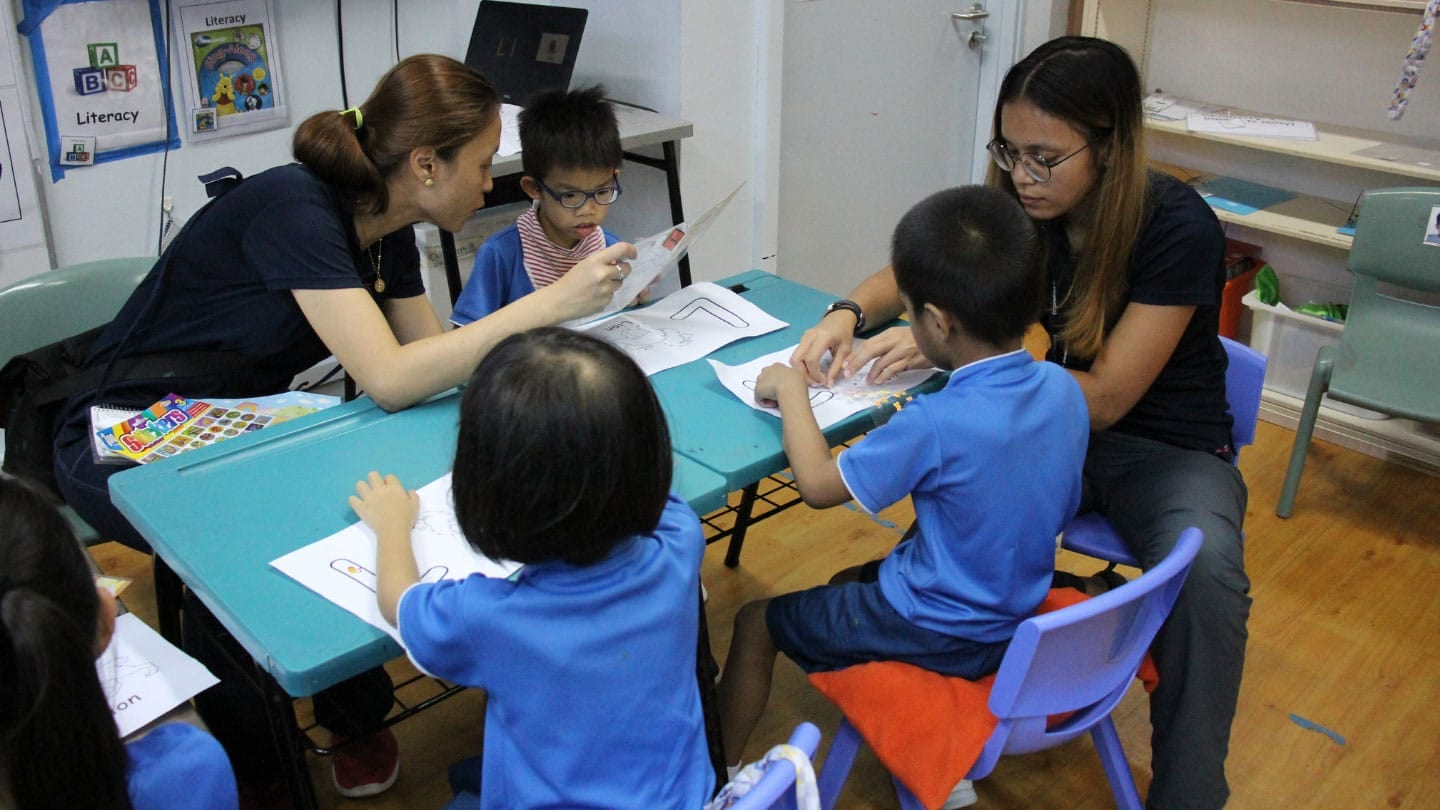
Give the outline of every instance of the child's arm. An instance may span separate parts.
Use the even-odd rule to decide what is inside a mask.
[[[756,381],[755,394],[757,401],[763,404],[777,404],[782,413],[782,442],[802,498],[807,505],[816,508],[826,508],[844,503],[852,499],[815,417],[810,401],[810,390],[805,378],[799,371],[785,364],[777,363],[765,368]]]
[[[366,479],[356,483],[357,494],[349,498],[350,505],[377,536],[377,599],[382,616],[393,626],[398,627],[398,603],[405,590],[420,579],[411,544],[411,533],[418,515],[419,505],[418,494],[405,489],[395,475],[382,476],[373,470]]]

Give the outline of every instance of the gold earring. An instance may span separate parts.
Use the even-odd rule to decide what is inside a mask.
[[[433,187],[434,181],[432,177],[427,177],[424,181],[424,185],[427,187]]]

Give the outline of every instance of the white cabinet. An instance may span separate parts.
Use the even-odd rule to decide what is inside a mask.
[[[1106,37],[1126,47],[1140,64],[1146,89],[1232,109],[1314,122],[1319,136],[1315,142],[1188,132],[1183,121],[1148,123],[1150,157],[1163,162],[1279,188],[1294,194],[1294,199],[1242,216],[1217,210],[1229,236],[1262,245],[1263,256],[1280,273],[1282,298],[1288,303],[1348,300],[1352,280],[1343,267],[1351,238],[1339,232],[1363,190],[1393,186],[1440,185],[1440,61],[1430,59],[1400,121],[1389,120],[1385,111],[1425,3],[1417,0],[1083,0],[1080,13],[1082,33]],[[1363,419],[1325,407],[1316,431],[1321,437],[1371,454],[1440,469],[1440,430],[1408,421]],[[1263,415],[1271,421],[1294,426],[1300,399],[1267,389]]]

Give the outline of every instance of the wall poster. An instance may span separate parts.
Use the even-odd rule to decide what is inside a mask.
[[[168,63],[158,0],[24,0],[25,17],[17,29],[28,37],[36,78],[36,91],[42,108],[52,180],[61,180],[67,168],[86,166],[180,146],[171,104]]]
[[[176,62],[182,72],[184,129],[190,139],[198,141],[289,126],[284,84],[279,59],[279,47],[270,0],[171,0],[177,41]]]

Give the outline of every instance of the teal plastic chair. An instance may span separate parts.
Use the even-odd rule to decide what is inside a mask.
[[[1317,354],[1276,513],[1284,519],[1292,513],[1322,396],[1391,415],[1426,422],[1440,422],[1440,308],[1415,299],[1440,293],[1440,188],[1414,188],[1374,189],[1363,196],[1347,268],[1355,277],[1345,328],[1337,345],[1324,347]]]
[[[0,332],[0,365],[13,357],[109,322],[156,262],[156,257],[128,257],[98,260],[62,267],[0,288],[0,321],[5,327]],[[89,544],[98,541],[97,533],[66,506],[62,511],[82,541]]]

